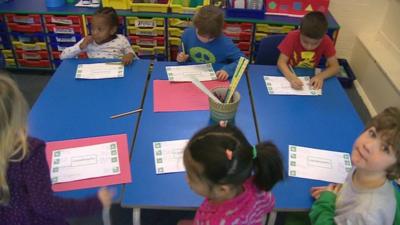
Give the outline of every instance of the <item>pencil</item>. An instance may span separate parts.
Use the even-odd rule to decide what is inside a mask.
[[[184,44],[183,41],[181,42],[182,52],[183,54],[187,54],[185,52]]]
[[[132,114],[139,112],[143,111],[141,110],[143,109],[137,109],[135,110],[130,111],[123,113],[114,115],[109,118],[112,119],[113,119],[121,117]]]

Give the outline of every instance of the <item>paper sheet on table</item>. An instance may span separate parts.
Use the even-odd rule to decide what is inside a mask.
[[[122,64],[115,62],[117,63],[105,63],[83,64],[78,64],[76,72],[76,79],[100,79],[113,78],[117,78],[124,77],[124,67]]]
[[[153,142],[154,157],[155,163],[156,174],[171,173],[177,172],[181,172],[185,171],[183,160],[183,152],[185,147],[189,140],[175,140],[173,141]]]
[[[87,4],[83,4],[83,2],[85,1],[81,0],[79,2],[74,5],[77,7],[85,7],[96,8],[100,6],[100,3],[93,3]]]
[[[127,134],[120,134],[116,135],[112,135],[95,137],[76,139],[48,142],[46,144],[46,158],[50,169],[50,173],[54,173],[52,165],[54,152],[59,152],[65,149],[71,149],[109,143],[117,143],[117,152],[119,164],[119,173],[112,174],[107,176],[96,177],[79,180],[60,183],[54,183],[52,186],[53,191],[63,191],[97,187],[132,182],[131,174],[127,138]],[[94,162],[88,156],[87,160],[78,160],[74,157],[74,165],[84,162]],[[90,153],[89,155],[92,159],[95,154]],[[111,155],[115,154],[110,146]]]
[[[348,153],[338,152],[316,149],[305,147],[289,145],[288,163],[289,167],[288,172],[289,176],[320,180],[337,183],[343,183],[347,177],[347,173],[351,171],[352,166],[350,156]]]
[[[120,174],[120,168],[118,156],[118,148],[116,142],[109,142],[106,143],[81,147],[63,149],[55,151],[53,151],[51,170],[51,179],[53,184],[58,183],[66,182],[111,175]]]
[[[154,112],[162,112],[185,111],[204,110],[208,110],[209,108],[208,96],[204,93],[192,83],[185,82],[181,83],[170,82],[166,80],[153,80],[153,92]],[[221,81],[217,80],[215,81],[211,81],[201,82],[210,90],[219,87],[229,87],[229,81]]]
[[[166,67],[166,71],[168,76],[168,80],[171,81],[176,82],[180,82],[191,81],[191,79],[189,75],[195,76],[198,80],[203,81],[216,80],[217,78],[211,64],[207,64],[192,65],[174,66],[168,66]]]
[[[307,76],[303,77],[298,77],[303,83],[303,89],[301,90],[296,90],[292,88],[289,82],[285,77],[269,76],[264,76],[264,80],[269,94],[272,95],[309,95],[313,96],[322,95],[322,91],[321,89],[315,90],[311,88],[310,79],[311,78]]]

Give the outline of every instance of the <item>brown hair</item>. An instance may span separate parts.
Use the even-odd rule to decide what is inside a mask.
[[[321,39],[326,33],[328,28],[328,24],[327,20],[325,16],[322,12],[317,11],[313,11],[305,15],[302,20],[300,26],[300,30],[301,34],[307,37],[314,39]]]
[[[396,159],[396,163],[387,169],[387,178],[391,180],[396,179],[400,177],[400,109],[395,107],[388,107],[382,112],[373,118],[367,125],[366,129],[373,127],[377,130],[376,131],[383,141],[387,143],[393,149]]]
[[[194,15],[193,19],[193,23],[199,35],[206,35],[210,37],[208,38],[215,38],[221,35],[222,34],[224,19],[224,15],[221,9],[215,6],[211,5],[208,5],[203,7]]]
[[[119,21],[118,16],[115,10],[111,7],[103,7],[105,8],[100,8],[95,12],[94,16],[101,16],[106,18],[108,22],[111,27],[117,27],[117,29],[119,25]]]

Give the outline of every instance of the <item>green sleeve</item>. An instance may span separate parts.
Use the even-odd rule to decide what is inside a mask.
[[[311,220],[311,224],[316,225],[333,225],[335,224],[334,220],[335,212],[336,194],[333,193],[328,191],[323,191],[325,192],[322,192],[318,200],[315,201],[313,205],[309,214],[310,220]]]

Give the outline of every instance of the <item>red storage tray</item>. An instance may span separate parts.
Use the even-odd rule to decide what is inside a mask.
[[[224,33],[226,36],[231,38],[232,40],[237,41],[250,41],[251,39],[251,32],[243,32],[237,33],[225,32],[224,30]]]
[[[18,59],[32,60],[36,60],[47,59],[49,58],[48,53],[48,52],[44,50],[40,51],[33,51],[35,52],[20,50],[16,50],[16,54]]]
[[[53,59],[60,59],[61,51],[52,51],[51,54]],[[80,53],[78,57],[81,58],[87,58],[87,54],[85,52],[81,52],[83,53]]]
[[[132,42],[130,43],[141,46],[164,46],[164,37],[147,37],[133,36],[129,36],[129,40]]]
[[[72,25],[74,24],[79,25],[83,25],[81,16],[67,16],[49,15],[44,15],[44,20],[46,24],[55,24],[68,25]]]
[[[30,24],[41,24],[40,15],[29,15],[11,14],[6,14],[7,21],[10,23]]]
[[[73,34],[78,33],[82,34],[84,33],[83,29],[81,25],[72,25],[60,26],[53,24],[46,24],[47,31],[59,34]]]
[[[14,23],[8,23],[8,26],[11,31],[22,32],[34,33],[35,32],[42,32],[43,30],[41,24],[35,24],[25,25]]]
[[[46,68],[50,68],[51,66],[50,61],[48,60],[33,60],[17,59],[19,66],[26,67],[31,67]]]
[[[249,23],[224,23],[224,31],[230,33],[248,32],[252,32],[253,24]]]
[[[249,51],[250,49],[250,43],[248,42],[240,42],[235,45],[242,51]]]

